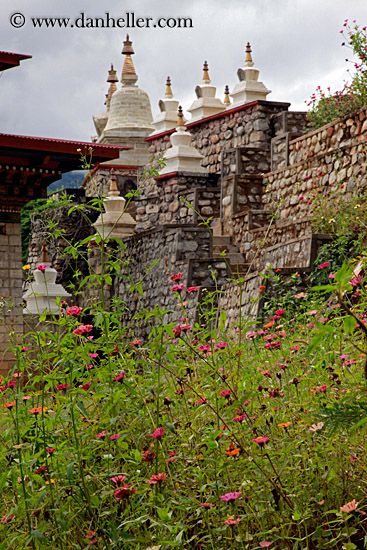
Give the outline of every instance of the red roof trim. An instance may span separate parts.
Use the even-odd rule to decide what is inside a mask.
[[[6,70],[20,65],[20,61],[31,58],[33,57],[31,55],[12,53],[14,52],[0,51],[0,71]]]
[[[168,179],[170,178],[178,175],[178,172],[176,171],[157,176],[154,177],[154,180],[158,181]]]
[[[152,140],[158,139],[167,135],[171,135],[176,129],[174,128],[169,130],[168,130],[149,136],[145,138],[145,141],[149,142],[150,141],[154,141]]]
[[[20,149],[48,151],[48,150],[60,152],[68,154],[76,154],[78,153],[77,149],[87,148],[91,147],[95,155],[99,157],[105,157],[111,160],[111,153],[116,154],[116,158],[118,157],[121,150],[129,150],[133,147],[104,144],[100,144],[88,142],[82,142],[78,141],[28,136],[16,135],[0,133],[0,146],[14,147]]]

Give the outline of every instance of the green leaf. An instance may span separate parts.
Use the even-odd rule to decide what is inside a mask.
[[[174,434],[176,433],[175,430],[175,428],[173,424],[168,422],[166,422],[165,425],[169,431],[170,431]]]
[[[0,485],[0,492],[1,492],[5,485],[8,476],[8,472],[9,471],[5,470],[1,478]]]
[[[350,316],[345,317],[343,321],[344,331],[349,334],[353,333],[354,329],[356,328],[357,322],[357,321],[353,316],[349,315]]]
[[[311,342],[305,352],[306,355],[309,355],[320,343],[323,339],[323,335],[321,334],[317,334],[311,341]]]
[[[38,529],[34,529],[36,530],[32,530],[31,535],[34,538],[42,542],[43,541],[44,541],[43,535],[41,531]]]
[[[66,472],[69,483],[71,483],[73,475],[74,469],[74,461],[73,461],[67,466],[66,471]]]

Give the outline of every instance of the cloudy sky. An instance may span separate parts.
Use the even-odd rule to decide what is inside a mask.
[[[33,28],[31,17],[69,17],[71,22],[84,12],[84,18],[105,17],[106,11],[115,19],[126,18],[126,13],[134,13],[136,17],[168,18],[191,17],[193,28],[127,28],[135,50],[134,63],[139,76],[138,85],[149,93],[154,117],[158,112],[157,101],[163,97],[166,75],[171,76],[174,95],[186,110],[194,99],[194,87],[201,82],[203,60],[208,59],[212,81],[220,98],[227,83],[231,90],[237,81],[237,68],[243,67],[246,41],[251,41],[255,65],[260,71],[260,78],[272,92],[267,99],[292,102],[291,110],[305,110],[305,103],[318,85],[339,89],[348,75],[345,59],[351,53],[341,46],[342,38],[339,32],[345,19],[356,20],[363,26],[367,24],[367,0],[176,0],[102,0],[0,0],[0,50],[31,54],[34,58],[22,62],[21,67],[0,73],[0,132],[84,140],[89,140],[94,131],[92,116],[104,111],[104,99],[107,88],[106,77],[110,62],[114,63],[120,77],[123,60],[121,53],[126,28]],[[11,26],[10,17],[15,13],[24,15],[25,24],[20,29]],[[19,24],[19,16],[14,23]]]

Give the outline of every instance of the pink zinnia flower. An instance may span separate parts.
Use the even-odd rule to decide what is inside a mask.
[[[269,440],[269,437],[267,436],[261,436],[263,437],[259,437],[252,439],[253,442],[258,443],[261,447],[265,445]]]
[[[187,287],[187,292],[191,293],[192,292],[199,290],[199,287],[189,287],[188,289]]]
[[[56,450],[56,448],[47,448],[44,450],[50,454],[54,453]]]
[[[226,398],[229,398],[231,394],[232,393],[230,389],[226,389],[228,390],[224,390],[220,392],[220,395]]]
[[[123,378],[124,380],[125,375],[125,371],[122,371],[118,373],[117,372],[113,380],[115,382],[122,382]]]
[[[96,358],[98,357],[98,353],[90,353],[89,356],[91,358]]]
[[[321,269],[329,267],[330,263],[329,265],[329,262],[326,261],[322,263],[318,266],[319,268],[320,269]]]
[[[184,284],[178,284],[171,287],[171,292],[181,292],[185,288]]]
[[[36,269],[39,271],[43,272],[47,269],[47,265],[45,264],[42,264],[38,265]]]
[[[15,515],[13,514],[5,514],[0,520],[2,524],[6,524],[11,521],[11,520],[15,518]]]
[[[62,383],[64,384],[59,384],[57,387],[58,390],[66,390],[69,386],[70,388],[70,384]]]
[[[148,434],[148,436],[154,438],[154,439],[158,439],[162,437],[164,434],[164,427],[160,427],[156,429],[155,429],[153,433],[154,434]]]
[[[261,547],[269,547],[272,543],[268,541],[264,541],[266,542],[260,542],[259,545]]]
[[[80,325],[80,326],[76,328],[73,332],[76,335],[81,335],[85,333],[86,332],[91,332],[89,331],[93,330],[93,325]]]
[[[231,518],[227,518],[229,519],[222,522],[226,524],[227,525],[234,525],[238,524],[241,520],[242,519],[238,518],[236,520],[232,517],[229,517]]]
[[[131,496],[134,494],[135,490],[132,486],[132,484],[125,484],[122,486],[113,493],[117,501],[122,500],[122,498]]]
[[[237,499],[242,493],[243,492],[233,492],[220,496],[220,499],[227,502],[231,502]]]
[[[77,306],[72,306],[66,311],[66,315],[69,316],[75,316],[79,315],[82,311],[82,308]]]
[[[175,282],[182,279],[183,275],[183,274],[179,272],[180,273],[175,274],[170,277],[170,281],[171,279],[174,283]]]
[[[219,342],[218,344],[217,342],[216,349],[225,349],[228,345],[228,343],[226,342]]]
[[[137,346],[141,344],[142,340],[143,339],[135,339],[134,341],[130,343],[130,346]]]
[[[89,390],[91,386],[91,382],[89,382],[80,386],[84,391],[88,391]]]
[[[114,434],[110,436],[110,440],[116,440],[120,438],[122,436],[119,434]]]
[[[126,476],[120,475],[117,476],[113,477],[112,476],[111,481],[112,481],[117,484],[121,484],[126,478]]]
[[[196,405],[200,405],[205,404],[208,402],[207,398],[203,398],[199,399],[197,402],[196,400]]]
[[[152,475],[150,479],[151,480],[147,480],[146,483],[153,485],[161,482],[167,479],[167,474],[163,473],[159,473],[156,475]]]
[[[210,508],[214,507],[214,504],[207,502],[202,503],[200,504],[202,508]]]
[[[95,437],[99,439],[102,439],[106,437],[107,433],[107,431],[105,430],[97,434],[96,435]]]

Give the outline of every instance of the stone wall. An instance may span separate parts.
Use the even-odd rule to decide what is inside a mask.
[[[240,315],[240,306],[241,308],[241,317],[244,328],[243,331],[248,332],[253,326],[258,316],[261,303],[261,291],[260,287],[265,284],[263,276],[257,272],[253,272],[245,277],[241,287],[238,282],[229,282],[222,287],[219,299],[219,309],[226,313],[226,328],[236,329],[238,326]]]
[[[219,214],[220,203],[219,198],[218,175],[212,175],[192,173],[177,173],[169,177],[153,178],[146,182],[140,194],[135,200],[136,210],[137,232],[144,231],[165,224],[179,224],[196,223],[198,217],[195,210],[206,218]],[[181,198],[193,205],[192,209],[179,198]]]
[[[1,272],[0,283],[0,375],[5,375],[14,363],[15,357],[10,351],[5,351],[8,346],[16,338],[16,334],[22,334],[23,330],[22,299],[22,265],[21,232],[20,221],[5,221],[6,214],[2,213],[0,224],[0,268]],[[8,216],[13,217],[10,213]]]
[[[212,258],[212,239],[207,229],[190,225],[166,225],[161,228],[137,234],[125,240],[126,250],[115,249],[115,253],[121,263],[121,269],[110,274],[113,280],[110,297],[118,297],[125,305],[125,312],[121,308],[121,316],[127,325],[132,325],[137,332],[137,336],[143,336],[147,334],[150,324],[145,320],[130,322],[133,315],[144,308],[150,311],[156,307],[168,310],[164,317],[164,322],[179,322],[180,317],[187,316],[190,322],[195,321],[198,292],[194,291],[189,293],[185,290],[182,294],[182,299],[186,303],[183,309],[180,301],[171,289],[174,284],[169,278],[174,274],[180,272],[184,274],[180,283],[184,283],[186,288],[200,286],[205,284],[212,285],[213,281],[209,267],[216,272],[219,284],[223,284],[228,276],[228,270],[224,260]],[[100,266],[100,259],[96,250],[90,263],[94,270]]]
[[[367,120],[366,108],[352,116],[339,119],[317,130],[289,142],[288,158],[289,162],[288,166],[266,174],[265,179],[266,186],[263,201],[264,209],[271,209],[274,203],[279,205],[279,213],[281,220],[294,221],[311,213],[316,195],[323,194],[336,187],[340,190],[341,196],[365,189],[366,185],[366,156]]]
[[[227,152],[237,147],[245,146],[254,147],[270,151],[270,140],[273,134],[272,116],[288,109],[290,103],[285,103],[259,100],[259,101],[235,108],[202,120],[191,123],[187,121],[186,125],[193,138],[192,144],[203,156],[202,165],[211,173],[221,173],[221,155],[225,156]],[[149,145],[149,153],[155,157],[162,154],[170,145],[169,135],[172,131],[147,138]]]

